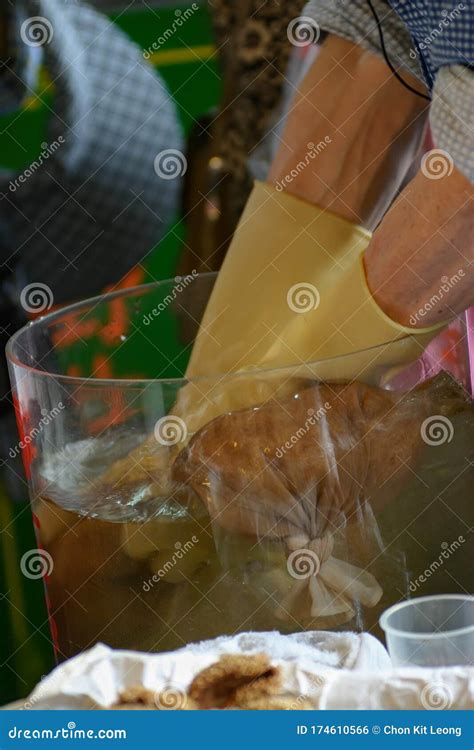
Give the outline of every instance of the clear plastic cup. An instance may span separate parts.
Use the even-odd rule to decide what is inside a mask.
[[[441,666],[474,665],[474,596],[440,595],[413,599],[393,606],[383,613],[380,623],[386,635],[387,645],[394,666],[411,666],[415,665],[428,667]]]
[[[464,468],[471,444],[467,436],[473,424],[471,408],[451,380],[435,392],[434,415],[441,415],[443,394],[459,406],[449,417],[453,426],[442,445],[417,437],[416,473],[406,467],[401,476],[384,457],[379,483],[370,494],[361,489],[332,521],[338,597],[335,615],[309,616],[297,598],[282,608],[282,603],[301,588],[305,594],[311,574],[319,576],[319,566],[289,570],[291,558],[282,536],[264,539],[246,526],[238,533],[211,517],[202,499],[166,488],[166,454],[181,451],[195,433],[194,409],[175,420],[175,406],[186,393],[202,394],[211,418],[230,409],[224,393],[234,393],[232,411],[248,407],[254,414],[244,439],[264,447],[268,432],[257,423],[258,406],[268,399],[294,398],[299,389],[323,380],[346,381],[350,371],[357,380],[377,388],[374,407],[399,385],[390,383],[404,370],[404,344],[377,347],[345,357],[233,374],[214,372],[210,361],[208,377],[186,379],[188,360],[216,276],[208,273],[118,291],[46,314],[16,333],[9,342],[7,353],[20,438],[11,451],[21,452],[28,476],[38,547],[22,560],[23,574],[39,577],[43,572],[52,632],[59,659],[66,658],[101,641],[117,648],[163,651],[227,633],[255,630],[289,631],[342,628],[375,631],[381,612],[408,593],[407,569],[422,571],[430,558],[419,557],[432,545],[451,541],[466,531],[462,520],[473,486]],[[333,412],[315,408],[303,413],[327,426],[328,444],[320,456],[330,455],[330,438],[339,431],[357,445],[359,411],[354,420],[330,429]],[[432,584],[444,591],[452,580],[467,588],[463,547],[446,563],[452,577]],[[462,322],[459,334],[450,344],[450,361],[465,361],[465,336]],[[373,441],[385,441],[387,455],[398,448],[378,424],[370,433]],[[425,385],[420,393],[402,400],[405,417],[426,394]],[[411,389],[423,376],[411,371],[399,389]],[[328,514],[321,513],[319,518],[318,540],[326,531]],[[284,450],[296,466],[292,442]],[[282,445],[292,439],[293,428],[281,436]],[[406,432],[399,430],[398,447],[403,450]],[[235,464],[235,475],[245,472],[248,466]],[[221,487],[233,499],[231,481]],[[417,548],[404,528],[422,541]],[[298,435],[306,435],[306,424],[298,425]],[[330,543],[318,553],[330,555]],[[260,508],[268,498],[257,497]]]

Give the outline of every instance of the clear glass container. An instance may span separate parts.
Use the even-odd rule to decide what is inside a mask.
[[[447,366],[462,380],[467,371],[463,321],[455,323],[449,344],[450,354],[404,367],[403,348],[383,347],[333,360],[234,374],[216,373],[209,362],[209,376],[187,380],[185,374],[193,343],[215,279],[213,274],[171,280],[101,296],[39,318],[14,335],[7,348],[20,440],[12,450],[21,451],[28,477],[38,547],[20,561],[25,575],[43,575],[53,637],[58,658],[64,659],[101,641],[118,648],[162,651],[216,635],[252,630],[355,629],[378,633],[378,619],[385,608],[414,593],[458,592],[469,586],[467,545],[457,540],[468,533],[474,452],[472,406],[465,390],[448,375],[440,375],[421,389],[416,384]],[[217,457],[210,450],[209,470],[200,483],[182,460],[186,477],[175,472],[176,463],[214,416],[222,420]],[[276,433],[269,426],[277,410],[280,417],[309,397],[306,422]],[[372,389],[362,393],[353,385],[347,409],[340,396],[349,371]],[[263,472],[254,471],[254,494],[238,482],[251,472],[255,455],[268,456]],[[364,446],[354,466],[344,466],[344,443]],[[273,481],[284,466],[295,476],[282,491]],[[420,577],[447,548],[453,552],[422,583]],[[315,527],[304,540],[299,533],[300,513]],[[427,421],[437,417],[448,436],[440,440]],[[296,487],[303,476],[309,480],[313,501]],[[237,523],[227,509],[235,502],[239,509]],[[331,386],[324,393],[317,384],[330,376]],[[381,421],[375,411],[392,399]],[[289,517],[294,527],[291,533],[282,522]]]

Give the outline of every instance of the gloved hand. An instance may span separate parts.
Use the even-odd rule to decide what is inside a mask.
[[[256,183],[209,301],[186,374],[191,381],[180,390],[172,414],[184,420],[188,437],[219,415],[263,404],[295,392],[301,385],[301,379],[344,381],[359,378],[370,381],[373,372],[389,364],[393,366],[417,358],[435,329],[412,332],[394,323],[383,313],[371,297],[366,284],[361,255],[371,238],[369,233],[345,220],[262,183]],[[160,446],[153,436],[117,464],[103,477],[104,484],[113,484],[115,492],[132,492],[137,485],[146,486],[152,496],[170,494],[169,465],[183,443],[171,448]]]
[[[320,379],[361,377],[383,362],[393,364],[417,358],[437,328],[412,330],[399,325],[388,318],[373,300],[366,283],[362,255],[370,240],[370,233],[348,221],[258,181],[251,195],[213,290],[193,350],[187,373],[189,377],[259,368],[306,364],[363,350],[383,344],[390,344],[379,352],[367,352],[351,360],[344,372],[331,373],[331,367],[323,367],[313,374]]]
[[[396,365],[419,356],[432,333],[431,329],[407,336],[408,330],[394,323],[377,307],[366,286],[361,256],[370,239],[369,233],[345,220],[262,183],[256,183],[209,301],[186,374],[191,380],[180,390],[172,414],[184,420],[188,437],[219,415],[282,399],[300,388],[305,379],[342,381],[357,378],[367,380],[384,365]],[[116,492],[132,492],[138,486],[147,487],[151,497],[170,493],[169,466],[183,443],[170,447],[159,445],[153,435],[141,445],[112,467],[103,478],[105,485],[113,485]],[[281,368],[269,373],[267,368]]]

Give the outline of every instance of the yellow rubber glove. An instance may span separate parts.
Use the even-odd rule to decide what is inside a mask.
[[[121,476],[132,485],[157,477],[156,491],[165,495],[169,490],[169,468],[175,455],[198,429],[223,413],[243,409],[294,393],[302,386],[297,379],[377,381],[384,367],[399,365],[419,356],[436,329],[426,329],[415,334],[390,320],[375,303],[366,284],[362,255],[370,240],[370,233],[327,211],[322,210],[262,183],[256,183],[210,298],[193,350],[187,373],[190,380],[179,392],[172,414],[182,419],[185,425],[183,440],[171,449],[159,445],[153,436],[109,471],[103,480],[116,483]],[[124,540],[132,557],[146,557],[150,550],[130,533]],[[147,527],[147,538],[155,540],[155,530]],[[159,550],[163,545],[163,538],[152,542]],[[163,546],[172,548],[171,539]]]
[[[419,329],[415,332],[394,322],[378,307],[367,286],[362,257],[371,237],[369,232],[341,218],[263,183],[256,182],[215,285],[194,346],[187,373],[187,377],[289,365],[303,365],[305,374],[324,379],[370,378],[370,373],[384,365],[396,365],[417,358],[438,328]],[[351,357],[315,365],[310,364],[347,354]],[[360,352],[383,344],[387,345],[374,351]]]
[[[198,429],[218,415],[263,403],[273,398],[283,398],[302,386],[298,378],[336,381],[357,379],[377,385],[385,371],[417,358],[438,328],[407,329],[390,320],[375,303],[366,284],[362,255],[370,240],[370,233],[337,216],[262,183],[256,182],[213,290],[196,339],[186,375],[191,381],[180,390],[172,413],[185,421],[184,439],[170,451],[161,447],[153,436],[110,469],[103,480],[115,484],[123,476],[132,484],[155,476],[158,492],[167,493],[169,454],[177,452]]]

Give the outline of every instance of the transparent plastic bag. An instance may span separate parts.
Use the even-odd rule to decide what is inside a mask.
[[[174,461],[172,474],[175,481],[192,489],[205,504],[215,527],[252,539],[254,546],[269,544],[283,549],[285,554],[279,565],[281,600],[276,603],[275,612],[280,618],[297,621],[329,621],[333,624],[351,620],[359,608],[376,606],[383,593],[383,581],[378,581],[363,562],[372,559],[379,535],[376,519],[377,511],[396,497],[416,463],[423,445],[424,424],[433,411],[451,413],[467,401],[467,396],[448,376],[442,375],[407,393],[398,393],[358,383],[313,383],[289,396],[274,399],[261,406],[223,414],[200,429]]]

